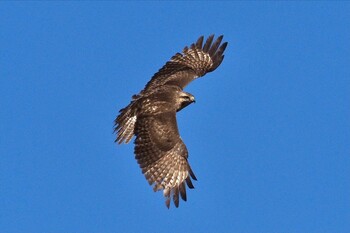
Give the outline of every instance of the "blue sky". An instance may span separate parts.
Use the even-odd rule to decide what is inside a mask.
[[[345,2],[71,2],[0,2],[0,13],[0,232],[22,232],[277,232],[350,232],[350,16],[350,4]],[[118,146],[114,144],[113,121],[119,109],[128,104],[132,95],[138,93],[154,73],[174,54],[193,42],[201,35],[207,36],[223,34],[228,45],[224,62],[216,71],[190,84],[185,90],[196,96],[196,102],[179,113],[178,120],[181,135],[189,150],[189,161],[198,179],[194,184],[196,189],[188,191],[188,202],[180,202],[180,208],[166,209],[161,192],[154,193],[144,178],[134,158],[132,144]]]

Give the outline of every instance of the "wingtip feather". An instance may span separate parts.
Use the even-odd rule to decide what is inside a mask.
[[[196,47],[201,49],[202,47],[204,36],[203,35],[199,37],[196,43]]]
[[[214,34],[213,34],[209,36],[206,41],[203,48],[203,51],[207,53],[209,50],[209,49],[214,37]]]

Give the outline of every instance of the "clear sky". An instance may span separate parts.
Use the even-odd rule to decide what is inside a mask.
[[[98,233],[109,232],[260,232],[341,233],[350,231],[350,5],[346,2],[78,2],[0,2],[0,233],[23,232]],[[189,151],[189,161],[198,179],[194,184],[196,189],[188,191],[188,202],[180,202],[180,207],[167,209],[161,192],[154,193],[143,176],[134,158],[132,144],[116,146],[112,132],[113,121],[119,109],[128,104],[132,95],[138,93],[154,73],[173,55],[202,36],[213,34],[223,34],[228,45],[222,65],[214,72],[190,84],[185,90],[196,96],[196,102],[178,113],[179,129]]]

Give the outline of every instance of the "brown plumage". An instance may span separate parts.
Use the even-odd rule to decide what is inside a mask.
[[[176,207],[179,207],[179,196],[186,201],[186,183],[189,188],[194,188],[191,179],[197,180],[188,162],[188,151],[179,134],[176,118],[176,113],[196,100],[192,95],[183,91],[184,87],[196,78],[203,76],[207,73],[215,70],[221,63],[224,57],[223,53],[227,45],[227,42],[221,44],[223,36],[219,36],[213,44],[214,35],[210,35],[203,46],[203,35],[198,39],[196,43],[184,48],[182,53],[175,54],[152,78],[138,95],[134,95],[129,105],[121,110],[119,115],[115,120],[115,131],[117,135],[116,142],[121,143],[129,143],[133,136],[136,135],[135,146],[135,157],[150,185],[153,185],[154,191],[162,190],[166,200],[166,205],[169,209],[171,196]]]

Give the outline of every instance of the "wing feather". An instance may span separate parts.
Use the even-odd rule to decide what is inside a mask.
[[[222,34],[221,37],[220,35],[217,39],[212,45],[208,53],[209,53],[210,56],[213,56],[217,50],[219,46],[220,45],[223,38]]]
[[[197,41],[196,43],[196,47],[198,48],[202,48],[202,47],[204,36],[200,36]]]
[[[204,46],[203,47],[203,52],[206,53],[210,50],[209,49],[214,37],[214,35],[210,35],[206,41]]]
[[[180,194],[182,199],[185,201],[187,201],[186,188],[185,184],[183,181],[179,187]]]

